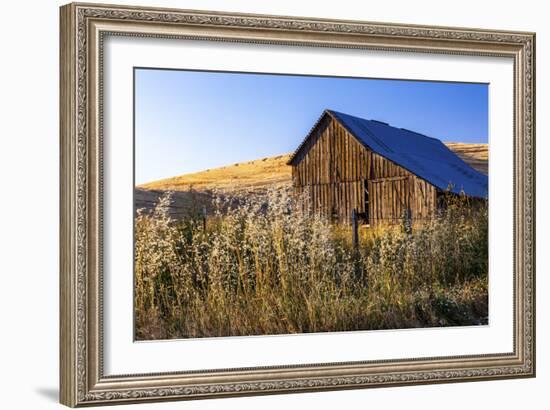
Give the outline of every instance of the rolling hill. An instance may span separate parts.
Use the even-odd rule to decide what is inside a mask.
[[[160,180],[137,186],[138,190],[157,191],[207,191],[215,189],[225,191],[250,191],[263,190],[267,188],[288,185],[291,181],[291,167],[286,164],[291,154],[282,155],[244,162],[222,167]],[[451,143],[444,143],[460,157],[475,169],[486,174],[488,173],[488,144]]]

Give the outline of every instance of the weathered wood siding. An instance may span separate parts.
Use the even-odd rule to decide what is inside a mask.
[[[326,116],[318,126],[315,134],[310,137],[296,158],[292,170],[293,184],[297,194],[304,194],[314,212],[318,212],[342,222],[350,222],[353,209],[362,214],[369,214],[369,224],[374,225],[382,222],[389,223],[396,223],[400,221],[405,211],[409,209],[412,219],[427,219],[436,207],[436,191],[435,187],[385,158],[367,149],[352,136],[336,121]],[[365,209],[365,187],[369,192],[369,210]]]

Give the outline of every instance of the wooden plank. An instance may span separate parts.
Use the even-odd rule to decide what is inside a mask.
[[[329,148],[330,150],[328,128],[328,126],[323,135],[324,159],[323,157],[324,164],[323,173],[323,182],[328,184],[329,180],[329,173],[330,157]]]
[[[402,206],[401,212],[404,212],[407,208],[406,204],[407,198],[406,185],[407,187],[407,182],[405,179],[400,182],[401,197],[402,201],[401,208]]]
[[[328,182],[332,182],[333,180],[333,175],[332,171],[333,163],[335,161],[332,160],[333,156],[332,151],[333,144],[332,139],[332,122],[331,120],[330,126],[330,130],[328,134],[327,135],[327,139],[328,161],[327,165],[328,171]]]
[[[340,130],[342,141],[342,164],[343,174],[342,178],[343,182],[348,180],[348,176],[347,169],[348,163],[347,146],[347,142],[344,131]],[[344,198],[345,196],[345,185],[344,187]]]
[[[401,204],[402,199],[401,194],[401,186],[402,182],[403,181],[399,180],[394,182],[396,211],[395,216],[398,222],[400,221],[402,215]]]
[[[348,139],[345,131],[342,131],[342,136],[344,144],[344,164],[343,162],[344,168],[344,181],[348,182],[350,178],[349,175],[349,141]],[[345,188],[344,187],[346,195],[347,197],[347,189]],[[347,208],[346,210],[346,220],[348,216],[347,213]]]
[[[400,218],[404,213],[405,208],[404,205],[404,199],[405,201],[404,194],[404,189],[405,181],[403,180],[401,180],[398,182],[399,186],[399,198],[400,210],[399,208]]]
[[[311,170],[312,184],[317,184],[317,168],[317,144],[314,144],[311,148],[310,153],[311,151],[311,162],[310,167]]]
[[[358,144],[357,145],[357,162],[358,160],[357,166],[357,170],[358,174],[357,175],[357,179],[363,179],[363,171],[364,167],[363,162],[363,151],[362,147]]]
[[[355,196],[354,203],[354,208],[358,211],[356,212],[361,212],[361,203],[359,200],[359,191],[357,188],[358,184],[356,180],[353,184],[353,195]]]
[[[407,209],[410,209],[411,213],[411,219],[413,215],[412,212],[412,207],[413,209],[411,198],[411,180],[409,176],[406,181],[406,203]]]
[[[368,184],[370,188],[369,207],[370,216],[372,221],[372,224],[375,225],[376,217],[376,205],[375,207],[376,199],[375,184],[368,180]]]
[[[407,194],[406,189],[407,185],[407,181],[408,180],[404,179],[400,181],[401,199],[402,200],[401,207],[401,211],[404,212],[407,208],[406,204],[407,202]]]
[[[327,131],[325,130],[323,134],[323,183],[326,183],[325,184],[329,182],[328,174],[329,156],[329,151]]]
[[[344,135],[343,131],[340,126],[339,129],[339,133],[341,148],[340,152],[341,158],[340,166],[341,168],[341,182],[347,181],[346,180],[346,148]],[[341,192],[344,192],[344,188],[343,186],[343,191]]]
[[[389,187],[391,195],[391,199],[392,215],[391,214],[392,223],[395,223],[396,215],[397,211],[396,200],[396,195],[395,188],[396,182],[394,181],[390,181],[389,183]]]
[[[307,153],[306,153],[303,160],[304,166],[304,186],[306,186],[309,184],[308,175],[308,157]]]
[[[387,182],[384,182],[384,218],[387,222],[391,222],[391,195],[390,186],[391,184]]]
[[[343,217],[343,221],[346,222],[347,222],[347,214],[348,208],[347,195],[347,191],[345,182],[343,182],[342,185],[342,203]]]
[[[323,145],[323,141],[322,136],[323,138],[323,133],[321,133],[319,137],[319,140],[317,144],[318,146],[318,182],[320,186],[323,182],[323,149],[324,149]]]
[[[372,220],[374,226],[376,223],[377,218],[376,211],[377,213],[376,206],[376,190],[375,185],[376,184],[371,181],[369,181],[370,189],[370,203],[369,205],[370,209],[369,209]]]
[[[420,187],[420,183],[416,177],[414,180],[414,194],[416,201],[416,211],[418,214],[418,219],[422,219],[422,192]]]
[[[339,132],[339,129],[337,125],[335,125],[335,142],[336,140],[335,151],[336,158],[335,165],[335,177],[336,177],[335,181],[339,183],[341,182],[342,171],[341,168],[341,152],[342,154],[341,145],[341,140]]]
[[[314,153],[312,150],[313,146],[309,149],[308,154],[309,160],[308,164],[309,180],[309,184],[312,185],[315,183],[314,176]]]
[[[317,155],[316,154],[317,168],[316,172],[317,174],[317,184],[319,184],[319,188],[322,181],[322,140],[321,142],[322,133],[319,133],[319,135],[318,140],[316,145]]]
[[[395,182],[396,194],[396,216],[398,220],[399,221],[400,221],[402,214],[402,192],[401,187],[403,183],[402,179],[397,181]]]
[[[404,180],[408,178],[405,176],[396,176],[394,177],[381,178],[371,179],[376,182],[381,181],[381,182],[388,181],[393,181]]]
[[[354,149],[353,150],[354,143],[353,139],[348,135],[347,134],[348,144],[348,151],[349,171],[349,181],[353,181],[355,180],[354,171],[355,164]],[[351,217],[351,212],[350,214],[350,219]]]
[[[381,184],[380,182],[376,184],[377,196],[377,218],[379,222],[382,218],[382,205],[383,207],[382,199]]]
[[[335,127],[334,134],[336,143],[335,147],[336,163],[335,161],[336,169],[335,167],[336,182],[340,183],[342,174],[341,165],[342,158],[341,157],[342,150],[341,147],[341,140],[339,130],[339,128],[336,124]]]
[[[377,224],[379,223],[380,219],[380,212],[379,187],[379,183],[375,183],[377,184],[373,184],[373,187],[375,195],[374,197],[375,199],[375,206],[373,210],[375,215]]]
[[[349,183],[345,183],[344,185],[345,193],[345,209],[346,215],[345,213],[346,223],[348,223],[350,219],[350,209],[351,205],[349,187]]]
[[[307,161],[306,163],[307,183],[308,185],[312,185],[313,179],[312,180],[311,169],[311,161],[312,163],[311,153],[309,150],[308,153],[306,157]]]
[[[389,222],[391,216],[390,211],[391,213],[391,204],[390,199],[389,184],[385,182],[383,182],[384,190],[384,205],[383,209],[384,215],[384,219],[386,223]],[[384,163],[382,166],[384,167]]]
[[[366,208],[366,212],[368,212],[369,216],[369,222],[372,226],[373,215],[372,210],[372,189],[371,184],[367,179],[367,190],[369,191],[370,195],[368,206],[368,211]]]
[[[329,218],[330,201],[329,192],[330,194],[329,186],[328,184],[324,184],[323,188],[324,190],[324,211],[325,217]]]
[[[315,184],[313,186],[315,195],[314,202],[314,212],[317,213],[318,213],[319,209],[319,185]]]
[[[340,183],[343,179],[344,175],[343,174],[343,143],[340,130],[340,127],[337,127],[336,133],[338,140],[338,146],[337,150],[338,154],[338,182]]]
[[[353,210],[353,209],[357,209],[356,199],[355,186],[355,182],[351,181],[353,182],[350,182],[350,193],[351,205],[350,212],[354,211]]]
[[[327,215],[328,204],[327,187],[328,185],[326,184],[324,184],[321,186],[323,190],[323,214],[325,217],[329,215]]]
[[[383,206],[384,218],[385,222],[388,222],[391,218],[391,213],[390,215],[391,209],[390,192],[388,183],[384,182],[383,184],[384,188],[384,208]]]
[[[364,206],[361,193],[361,188],[360,190],[361,184],[361,180],[355,182],[356,201],[356,205],[359,212],[364,212],[363,209]]]
[[[379,218],[379,222],[382,222],[384,217],[383,212],[383,206],[384,208],[383,199],[383,186],[382,182],[378,183],[377,184],[377,189],[378,193],[377,200],[378,204],[377,205],[379,215],[378,220]],[[377,162],[379,163],[378,159]]]
[[[352,149],[352,157],[353,161],[352,165],[353,173],[352,171],[353,177],[353,181],[357,181],[359,178],[358,170],[359,164],[359,152],[357,148],[357,144],[355,140],[353,140]]]
[[[405,200],[405,208],[408,209],[410,208],[410,183],[409,179],[405,179],[407,180],[404,180]]]
[[[355,152],[353,148],[355,144],[354,143],[353,139],[348,135],[349,149],[348,156],[349,154],[349,180],[351,181],[355,181],[355,164],[356,160],[355,156]]]
[[[332,124],[331,131],[331,168],[332,175],[331,176],[331,182],[335,183],[337,182],[336,177],[336,169],[338,160],[337,156],[336,147],[336,137],[334,131],[334,124]]]
[[[392,209],[391,200],[391,183],[384,182],[385,194],[385,200],[386,204],[385,205],[385,218],[386,222],[391,222],[391,213]]]
[[[370,179],[371,177],[371,173],[370,166],[371,168],[370,157],[370,151],[364,148],[363,150],[364,154],[365,170],[364,179]]]
[[[319,182],[320,184],[324,183],[324,167],[325,161],[324,156],[325,158],[324,151],[325,147],[324,140],[324,131],[321,135],[319,143]]]
[[[351,179],[350,176],[350,142],[348,136],[346,132],[343,132],[343,136],[345,145],[345,180],[348,181]],[[348,215],[345,216],[348,217]]]
[[[327,218],[331,215],[329,215],[331,207],[330,195],[330,187],[327,182],[327,184],[324,185],[325,205],[325,215]]]
[[[320,183],[319,174],[320,165],[319,156],[319,145],[317,142],[315,145],[315,155],[314,174],[314,182],[315,184],[319,184]]]
[[[334,179],[333,180],[335,183],[338,182],[338,170],[339,162],[338,141],[338,137],[336,131],[336,125],[334,125],[332,138],[333,136],[333,175]]]
[[[343,200],[342,202],[343,195],[342,188],[342,184],[340,181],[338,184],[338,215],[340,222],[343,218]]]
[[[393,186],[394,200],[394,218],[396,222],[399,220],[400,216],[400,203],[399,205],[400,197],[400,191],[399,189],[400,185],[400,181],[398,180],[393,182],[392,181]]]
[[[373,164],[372,153],[369,149],[369,151],[367,151],[367,171],[368,169],[367,179],[374,179]]]
[[[364,171],[363,175],[363,179],[368,179],[369,177],[370,172],[369,169],[370,165],[369,164],[369,154],[367,149],[363,148],[362,149],[363,153]]]
[[[388,196],[389,196],[388,188],[388,184],[384,182],[381,183],[383,190],[383,208],[382,206],[383,218],[384,222],[388,223],[390,207],[389,200]],[[383,171],[384,165],[382,162],[382,173]]]
[[[347,217],[349,222],[351,219],[351,211],[353,207],[353,199],[351,195],[351,182],[349,182],[345,185],[347,185],[346,189],[348,196],[348,205],[346,206],[346,210],[348,213]]]
[[[338,218],[340,221],[342,216],[341,214],[342,210],[341,201],[341,188],[340,183],[338,183],[334,186],[336,186],[336,194],[337,212]]]

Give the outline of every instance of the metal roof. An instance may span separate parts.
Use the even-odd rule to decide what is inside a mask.
[[[455,193],[464,193],[472,197],[486,198],[488,194],[488,176],[474,169],[466,163],[439,140],[402,128],[397,128],[376,120],[369,120],[326,109],[321,118],[327,114],[333,117],[353,135],[360,142],[369,149],[397,164],[442,190],[449,190]],[[291,162],[304,143],[302,143],[289,162]],[[316,125],[320,124],[320,118]]]

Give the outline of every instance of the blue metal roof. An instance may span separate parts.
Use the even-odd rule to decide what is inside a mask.
[[[474,169],[466,163],[439,140],[408,130],[391,126],[385,123],[374,120],[369,120],[330,110],[324,111],[337,120],[366,147],[397,164],[442,190],[449,190],[457,194],[462,192],[472,197],[486,198],[488,194],[488,177]]]

